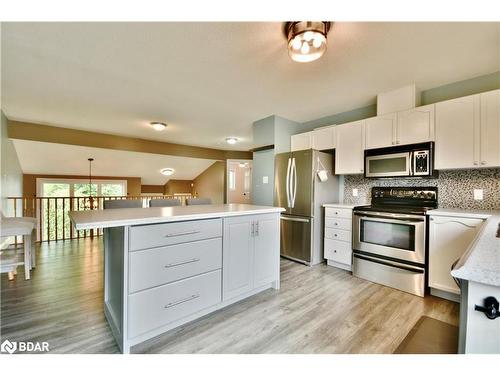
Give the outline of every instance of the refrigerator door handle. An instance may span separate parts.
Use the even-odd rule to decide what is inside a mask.
[[[288,162],[286,180],[286,188],[287,202],[287,206],[289,207],[291,206],[290,191],[290,182],[291,164],[291,158],[288,158]]]
[[[297,175],[295,159],[294,157],[292,160],[292,166],[293,180],[292,199],[292,203],[291,201],[292,207],[293,209],[295,205],[296,194],[297,186]]]

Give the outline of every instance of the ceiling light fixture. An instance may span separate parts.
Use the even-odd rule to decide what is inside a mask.
[[[159,131],[163,131],[167,126],[167,124],[166,123],[158,122],[151,122],[150,124],[153,128],[154,130]]]
[[[331,22],[321,21],[300,21],[296,22],[286,22],[284,25],[284,31],[288,41],[288,51],[291,59],[298,62],[310,62],[318,59],[323,55],[327,48],[326,42],[327,40],[327,34],[331,26]]]
[[[238,139],[234,137],[228,137],[230,138],[226,138],[226,142],[231,145],[236,144],[238,141]]]
[[[172,168],[165,168],[160,171],[161,173],[162,174],[166,176],[170,176],[174,174],[175,170]]]

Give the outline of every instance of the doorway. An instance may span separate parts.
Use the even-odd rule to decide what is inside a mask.
[[[227,160],[227,203],[252,204],[252,196],[251,192],[252,186],[252,160]]]

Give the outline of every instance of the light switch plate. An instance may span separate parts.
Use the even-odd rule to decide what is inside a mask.
[[[268,176],[263,176],[263,179],[262,180],[263,184],[268,184],[269,182],[269,180]]]
[[[355,197],[359,196],[358,195],[358,189],[352,189],[352,195]]]
[[[483,200],[483,189],[474,189],[474,200]]]

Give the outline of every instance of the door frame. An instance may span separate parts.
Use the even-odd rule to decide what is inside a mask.
[[[235,163],[233,162],[242,163],[249,163],[251,171],[253,167],[253,159],[227,159],[226,162],[226,168],[225,185],[226,189],[225,190],[225,202],[229,204],[229,195],[230,191],[229,184],[229,169],[230,163]],[[250,193],[252,202],[253,202],[252,195],[253,195],[252,188],[252,181],[250,181]],[[252,177],[252,172],[250,175],[251,179]]]

